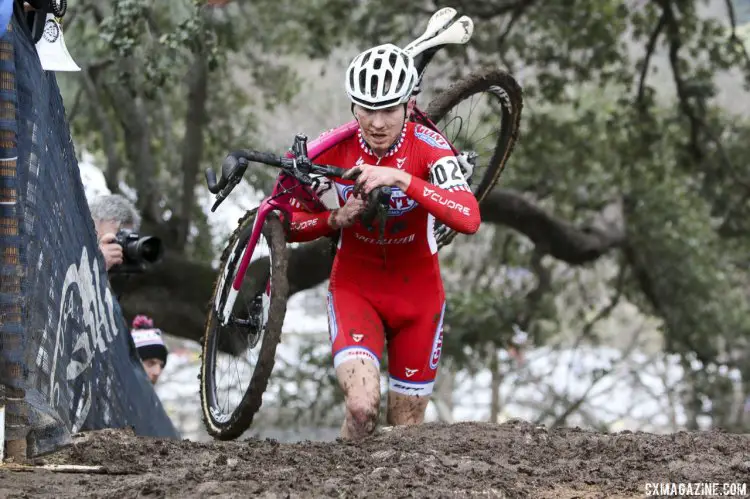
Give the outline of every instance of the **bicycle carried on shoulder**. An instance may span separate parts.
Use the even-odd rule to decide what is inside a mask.
[[[209,434],[220,440],[235,439],[247,430],[259,408],[271,374],[285,316],[288,296],[286,232],[279,212],[288,223],[294,206],[301,206],[309,212],[319,212],[327,209],[322,199],[328,195],[338,195],[332,179],[340,178],[346,170],[333,166],[316,164],[313,159],[356,132],[359,124],[353,120],[308,143],[305,136],[297,135],[290,151],[284,156],[250,150],[233,151],[224,159],[218,181],[212,169],[205,171],[208,188],[216,197],[213,212],[239,183],[250,163],[259,163],[279,168],[280,172],[272,193],[256,208],[247,212],[230,238],[222,257],[203,336],[200,378],[203,421]],[[481,202],[495,185],[508,160],[518,137],[522,104],[522,91],[515,79],[503,70],[491,68],[477,71],[457,81],[435,97],[424,111],[415,105],[410,119],[444,135],[455,154],[476,198]],[[419,76],[415,94],[420,93],[425,70],[439,49],[451,44],[466,44],[473,34],[473,22],[465,15],[454,21],[458,11],[448,7],[435,12],[428,22],[425,32],[403,49],[414,57]],[[230,360],[257,354],[257,360],[245,362],[252,370],[252,374],[230,383],[224,398],[220,395],[217,367],[220,353],[225,353]],[[458,113],[459,107],[479,96],[487,97],[482,112],[486,114],[476,130],[487,134],[479,140],[461,136],[476,107],[472,106],[466,119]],[[388,187],[373,193],[361,221],[367,224],[390,203]],[[450,244],[457,233],[436,221],[435,234],[439,249]],[[480,141],[489,138],[488,150],[480,153],[475,147]],[[246,388],[237,388],[237,382],[250,381]]]

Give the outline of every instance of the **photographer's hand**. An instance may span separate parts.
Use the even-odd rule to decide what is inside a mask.
[[[112,233],[108,233],[103,235],[99,242],[99,246],[104,256],[107,271],[114,266],[123,263],[123,247],[116,243],[116,235]]]

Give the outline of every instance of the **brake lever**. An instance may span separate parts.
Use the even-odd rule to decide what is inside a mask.
[[[231,177],[230,178],[227,184],[216,196],[216,200],[211,209],[211,212],[214,212],[218,207],[228,196],[231,192],[239,183],[244,173],[245,166],[240,173]]]
[[[291,169],[293,176],[303,184],[308,186],[313,184],[313,181],[309,174],[312,170],[312,163],[308,157],[307,140],[307,136],[303,134],[296,134],[291,150],[294,158]]]
[[[237,184],[239,182],[232,182],[219,192],[216,196],[216,200],[211,209],[211,212],[214,212],[218,207],[228,196],[233,189]]]
[[[216,195],[216,200],[212,207],[211,208],[211,212],[215,212],[215,211],[222,202],[226,199],[226,195],[224,195],[223,191]]]

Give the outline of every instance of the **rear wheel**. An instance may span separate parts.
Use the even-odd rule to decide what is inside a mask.
[[[473,167],[469,180],[472,191],[479,202],[493,189],[508,160],[518,138],[523,101],[521,87],[509,73],[496,68],[478,70],[466,76],[436,96],[430,103],[425,112],[427,116]],[[443,247],[452,241],[457,233],[436,221],[435,230],[438,247]],[[416,121],[424,122],[417,117]]]
[[[254,248],[246,248],[256,219],[256,211],[251,211],[239,221],[239,226],[230,237],[227,248],[222,256],[218,279],[215,285],[202,346],[203,350],[201,366],[201,401],[204,423],[209,434],[220,440],[236,439],[249,427],[262,402],[262,396],[273,368],[276,349],[279,342],[286,309],[288,293],[285,232],[277,216],[273,212],[266,217],[260,238]],[[233,294],[232,285],[245,251],[253,250],[251,262],[240,290]]]

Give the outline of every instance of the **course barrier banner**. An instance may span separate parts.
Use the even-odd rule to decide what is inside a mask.
[[[43,71],[29,32],[17,10],[0,42],[0,381],[6,388],[6,440],[26,440],[29,457],[52,451],[68,442],[72,433],[84,430],[131,426],[139,435],[179,437],[143,370],[119,305],[110,288],[83,188],[63,103],[54,73]]]

